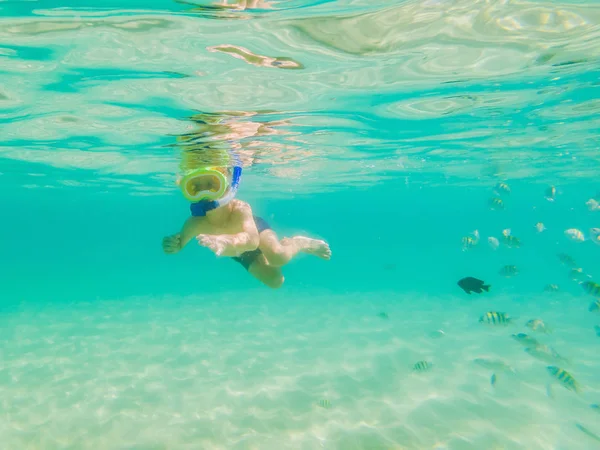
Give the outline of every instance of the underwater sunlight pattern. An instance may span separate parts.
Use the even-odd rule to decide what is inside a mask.
[[[0,198],[2,202],[0,274],[0,450],[38,449],[483,450],[600,450],[600,4],[592,1],[508,0],[180,0],[28,1],[0,0]]]

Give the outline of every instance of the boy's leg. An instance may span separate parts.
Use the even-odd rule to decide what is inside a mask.
[[[251,264],[247,267],[247,271],[254,277],[270,288],[276,289],[281,287],[284,281],[284,277],[280,268],[271,266],[268,264],[264,255],[258,255]]]
[[[284,238],[280,240],[272,229],[266,229],[259,234],[260,238],[259,249],[265,257],[269,265],[275,267],[280,267],[285,265],[300,252],[314,255],[323,259],[329,260],[331,256],[331,252],[329,246],[325,241],[298,236],[290,238]]]

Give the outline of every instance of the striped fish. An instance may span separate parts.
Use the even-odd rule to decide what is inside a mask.
[[[549,374],[555,378],[566,388],[575,392],[580,392],[580,386],[572,376],[572,375],[565,370],[556,366],[547,366],[547,370]]]
[[[600,228],[590,228],[590,238],[594,244],[600,245]]]
[[[506,325],[510,323],[512,319],[506,313],[500,312],[491,311],[486,313],[480,317],[479,322],[484,323],[495,325],[500,325],[498,324]]]
[[[507,246],[511,248],[520,248],[521,244],[521,243],[520,239],[512,235],[508,235],[503,237],[503,243]]]
[[[428,371],[432,368],[433,364],[429,362],[425,361],[420,361],[416,363],[415,363],[413,367],[413,371],[419,372],[423,372]]]
[[[581,285],[585,292],[591,295],[595,296],[600,297],[600,285],[592,281],[586,281],[582,283],[581,284]]]
[[[484,368],[497,372],[507,372],[505,371],[515,372],[513,368],[503,361],[494,359],[484,358],[477,358],[472,361]]]
[[[331,407],[332,406],[330,401],[326,399],[320,399],[318,403],[319,406],[325,409],[330,409]]]
[[[490,208],[494,210],[504,209],[504,203],[502,199],[498,197],[492,197],[494,198],[490,198],[488,203]]]
[[[511,191],[509,186],[505,183],[503,182],[499,182],[495,187],[495,189],[494,189],[497,194],[500,195],[504,194],[509,195]]]
[[[515,333],[517,334],[512,334],[511,337],[523,345],[534,347],[537,347],[541,345],[536,339],[524,333]]]
[[[463,251],[465,251],[474,247],[478,244],[479,241],[478,238],[474,238],[470,236],[466,236],[462,238],[462,247]]]
[[[600,299],[596,299],[589,307],[588,310],[591,312],[600,312]]]
[[[564,233],[566,237],[575,242],[584,242],[585,240],[585,236],[580,230],[573,228],[570,229],[566,229]]]
[[[554,363],[563,363],[567,364],[569,361],[558,353],[554,348],[543,345],[539,345],[536,347],[529,347],[524,349],[524,351],[533,357],[537,359],[551,364]]]
[[[552,330],[540,319],[532,319],[532,320],[527,321],[526,326],[534,331],[548,334],[552,332]]]
[[[558,285],[554,284],[549,284],[545,286],[544,291],[545,292],[558,292],[560,289]]]
[[[519,272],[518,268],[516,266],[512,265],[505,265],[499,272],[499,274],[505,277],[509,277],[516,276]]]
[[[574,268],[577,264],[575,260],[569,255],[564,253],[561,253],[557,255],[561,263],[562,264],[569,267]]]

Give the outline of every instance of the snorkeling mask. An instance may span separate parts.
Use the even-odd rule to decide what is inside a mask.
[[[241,166],[236,166],[226,170],[227,175],[220,170],[211,167],[192,170],[187,173],[180,181],[180,188],[185,198],[193,203],[190,207],[193,216],[204,216],[209,211],[225,205],[231,201],[236,195],[240,180],[242,171]]]

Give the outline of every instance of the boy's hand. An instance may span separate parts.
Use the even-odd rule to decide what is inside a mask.
[[[162,243],[163,251],[168,254],[173,254],[179,252],[181,249],[181,238],[179,233],[171,236],[164,237]]]
[[[218,256],[224,256],[228,257],[239,256],[233,247],[228,236],[218,235],[208,235],[200,234],[196,236],[199,244],[208,248],[212,251]]]

